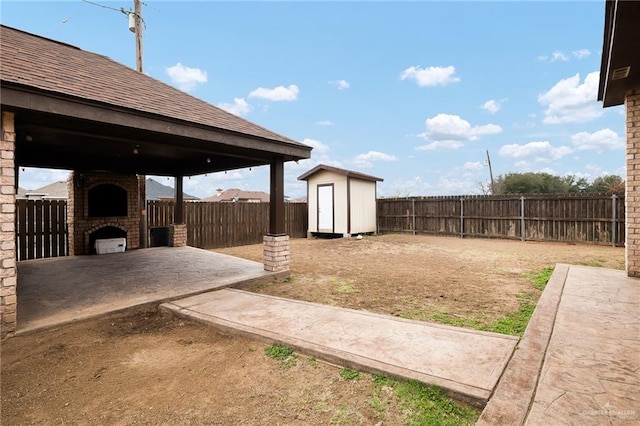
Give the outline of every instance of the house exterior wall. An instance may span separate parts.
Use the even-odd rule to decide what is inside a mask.
[[[628,276],[633,277],[640,277],[640,88],[627,94],[625,99],[626,117],[626,225],[626,268]]]
[[[350,179],[350,195],[351,199],[350,204],[351,234],[370,233],[374,233],[377,231],[376,202],[376,182],[353,179]]]
[[[1,198],[0,217],[0,338],[4,339],[14,335],[17,323],[17,279],[15,241],[15,163],[14,159],[15,141],[14,113],[2,111],[1,116],[0,164],[0,194]]]
[[[70,176],[68,182],[68,188],[67,215],[69,256],[90,254],[89,240],[91,233],[103,227],[111,226],[127,231],[127,250],[139,248],[140,239],[139,224],[139,199],[138,180],[136,175],[121,175],[113,173],[85,172],[74,171]],[[88,193],[90,189],[101,184],[113,184],[127,191],[127,216],[101,217],[89,217],[89,206]]]
[[[318,186],[325,184],[333,184],[334,208],[334,232],[338,234],[347,234],[347,177],[343,175],[338,174],[327,171],[320,171],[308,178],[308,218],[309,228],[308,232],[313,233],[318,232]]]

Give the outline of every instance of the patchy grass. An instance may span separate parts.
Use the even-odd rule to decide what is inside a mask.
[[[449,314],[448,312],[438,312],[429,316],[428,320],[439,323],[444,324],[467,328],[478,329],[480,328],[480,323],[476,319]]]
[[[361,378],[361,375],[359,371],[346,367],[344,368],[343,368],[339,371],[339,375],[345,380],[356,380]]]
[[[519,307],[517,311],[509,313],[489,327],[483,328],[483,330],[522,337],[533,313],[537,304],[537,301],[532,295],[521,293],[515,296],[519,303]],[[527,274],[531,281],[531,285],[536,289],[542,291],[545,287],[553,273],[554,267],[545,267],[536,272]]]
[[[391,379],[381,375],[373,374],[372,378],[378,392],[385,388],[389,388],[393,390],[400,401],[404,415],[404,425],[439,425],[448,426],[473,425],[479,416],[479,411],[471,407],[459,404],[450,399],[442,390],[434,386],[429,386],[413,380],[408,381]]]
[[[524,275],[531,279],[531,285],[538,290],[542,291],[545,287],[551,276],[554,270],[553,266],[542,268],[542,269],[536,272],[532,273],[527,273]]]
[[[337,292],[340,293],[346,293],[346,294],[359,292],[359,290],[358,289],[354,287],[352,283],[346,280],[341,280],[333,278],[330,281],[331,284],[337,286]]]
[[[363,419],[357,408],[349,404],[344,403],[336,411],[334,415],[330,421],[330,424],[335,425],[341,425],[362,424]]]
[[[503,334],[518,336],[522,336],[534,311],[536,306],[536,302],[530,295],[524,294],[518,294],[517,297],[519,303],[519,307],[517,311],[509,313],[489,327],[483,329],[486,331],[490,331]]]
[[[297,356],[291,348],[284,346],[275,344],[264,349],[265,355],[277,361],[280,366],[284,368],[289,368],[295,366],[297,362]]]

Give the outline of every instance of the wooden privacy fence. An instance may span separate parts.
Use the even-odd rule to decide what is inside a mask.
[[[254,203],[240,202],[236,203],[208,202],[185,202],[184,211],[184,217],[187,227],[187,245],[206,249],[260,243],[268,232],[269,224],[269,203]],[[292,237],[306,237],[307,229],[307,203],[286,203],[285,208],[285,229],[287,234]],[[174,205],[174,201],[149,201],[147,206],[148,224],[149,229],[156,227],[164,227],[172,223]]]
[[[66,200],[29,200],[21,199],[16,201],[16,252],[18,260],[24,260],[62,256],[67,256],[67,237]]]
[[[378,199],[377,204],[378,228],[379,233],[409,232],[415,234],[456,235],[463,237],[505,238],[536,241],[586,242],[618,246],[625,245],[625,203],[624,196],[610,195],[569,195],[556,196],[548,195],[506,196],[421,197],[386,199]]]

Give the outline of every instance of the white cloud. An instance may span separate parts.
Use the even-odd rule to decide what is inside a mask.
[[[572,58],[580,60],[590,56],[591,53],[589,49],[584,48],[578,50],[572,51],[570,55],[563,52],[559,50],[554,51],[551,55],[541,55],[537,56],[537,61],[547,61],[552,62],[561,61],[565,62],[568,61]]]
[[[328,120],[319,120],[321,121],[317,121],[316,124],[322,126],[332,126],[335,124],[332,121]]]
[[[455,66],[441,67],[432,67],[422,68],[419,66],[413,66],[403,71],[400,76],[400,80],[411,79],[416,80],[417,84],[422,87],[427,86],[446,85],[452,83],[459,82],[460,78],[454,76],[455,72]]]
[[[550,61],[553,62],[560,60],[563,61],[568,61],[569,59],[563,52],[559,51],[555,51],[551,54],[551,58]]]
[[[600,152],[607,150],[625,149],[625,139],[609,128],[604,128],[593,133],[583,132],[577,133],[571,136],[572,144],[579,150],[594,150]]]
[[[493,99],[490,99],[480,106],[480,108],[489,112],[494,115],[498,110],[502,109],[501,108],[503,100],[497,101]]]
[[[387,197],[408,197],[408,196],[424,194],[429,191],[432,187],[430,183],[423,181],[422,177],[416,176],[407,180],[397,180],[390,184],[382,183],[380,185],[380,195]]]
[[[30,190],[34,190],[58,181],[67,181],[70,172],[67,170],[49,169],[25,167],[21,167],[18,173],[19,181],[19,187]]]
[[[465,170],[469,170],[474,171],[480,170],[484,168],[484,166],[482,163],[478,162],[466,162],[463,167]]]
[[[587,49],[578,49],[580,50],[573,51],[572,54],[576,59],[583,59],[589,56],[590,56],[591,52]]]
[[[186,67],[179,62],[175,65],[165,69],[166,73],[170,77],[172,84],[176,85],[179,89],[187,92],[192,90],[199,84],[207,83],[207,72],[196,68]]]
[[[459,148],[463,144],[460,142],[477,140],[480,136],[485,135],[496,134],[502,132],[502,128],[495,124],[489,124],[472,127],[470,123],[459,116],[441,113],[425,121],[426,127],[426,131],[418,135],[433,142],[439,142],[439,144],[431,144],[422,146],[419,149],[427,150],[441,148]]]
[[[432,142],[428,144],[422,145],[415,148],[417,150],[429,151],[434,150],[446,149],[450,150],[457,149],[463,146],[463,142],[455,140],[444,140]]]
[[[271,89],[260,87],[252,91],[249,95],[250,98],[259,98],[268,100],[273,101],[295,101],[299,92],[299,88],[295,85],[289,85],[288,87],[280,86]]]
[[[580,83],[580,74],[558,81],[549,91],[538,96],[538,102],[542,105],[546,105],[547,109],[544,111],[545,117],[542,121],[547,124],[574,123],[581,123],[589,121],[599,117],[603,114],[603,108],[597,103],[597,91],[599,80],[599,72],[592,72],[587,75],[583,83]]]
[[[566,146],[554,147],[547,141],[541,141],[537,142],[531,142],[522,145],[516,144],[503,145],[499,151],[501,156],[518,160],[525,160],[530,159],[536,162],[548,162],[557,160],[573,152],[572,148]],[[521,166],[524,164],[518,161],[517,165]]]
[[[343,90],[349,88],[350,86],[349,82],[348,82],[345,80],[333,80],[328,82],[331,84],[337,87],[339,90]]]
[[[388,162],[397,161],[397,157],[384,153],[376,151],[370,151],[366,153],[357,155],[352,162],[357,166],[364,168],[372,167],[374,161],[383,161]]]
[[[233,103],[222,103],[218,104],[219,107],[235,115],[245,117],[252,110],[252,106],[246,102],[245,98],[234,98]]]
[[[315,153],[321,154],[325,154],[329,151],[329,147],[325,144],[319,141],[313,139],[307,138],[306,138],[301,142],[304,144],[310,146],[314,148],[312,152]]]

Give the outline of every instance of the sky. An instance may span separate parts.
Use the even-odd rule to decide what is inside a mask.
[[[285,164],[285,194],[292,198],[306,196],[306,184],[296,178],[320,163],[353,170],[385,179],[377,185],[379,197],[479,194],[489,186],[488,151],[494,176],[515,172],[546,172],[561,176],[570,174],[590,180],[612,173],[625,177],[624,109],[620,106],[604,109],[597,98],[603,31],[604,1],[412,1],[408,2],[206,1],[185,2],[144,0],[144,73],[280,134],[313,147],[311,159]],[[1,23],[110,57],[123,65],[135,68],[135,42],[123,10],[133,9],[133,1],[2,1],[0,8]],[[185,178],[184,191],[199,198],[214,195],[216,188],[269,191],[268,166]],[[20,171],[20,186],[32,190],[66,177],[68,172],[26,168]],[[155,177],[159,182],[173,187],[173,178]]]

